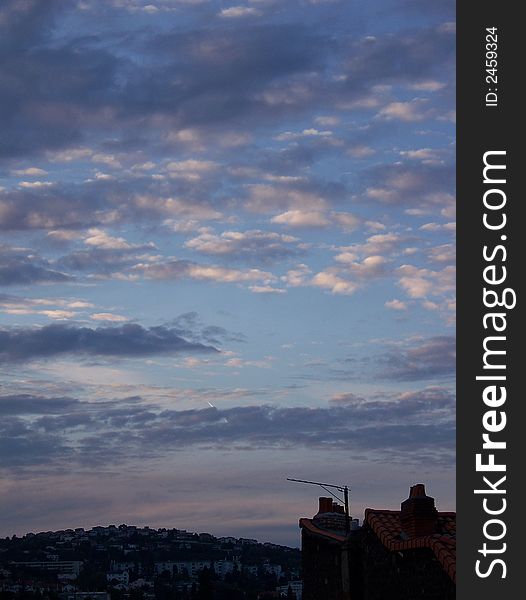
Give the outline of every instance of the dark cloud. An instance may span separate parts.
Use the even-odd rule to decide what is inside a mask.
[[[0,415],[19,415],[58,414],[73,410],[81,404],[78,400],[69,398],[53,398],[39,397],[28,394],[14,394],[12,395],[0,396]]]
[[[401,348],[387,352],[378,362],[385,378],[401,381],[411,381],[427,379],[448,378],[454,377],[456,366],[456,341],[454,337],[448,336],[435,336],[424,341],[412,348]]]
[[[190,31],[176,28],[157,35],[144,28],[134,32],[115,31],[112,43],[93,34],[75,37],[64,26],[67,2],[23,2],[23,10],[12,0],[4,10],[4,27],[12,32],[0,47],[5,59],[0,72],[3,81],[9,82],[2,100],[2,138],[0,156],[19,156],[44,150],[64,148],[88,139],[87,128],[103,137],[111,131],[114,144],[121,146],[135,137],[134,146],[163,138],[166,129],[197,127],[235,129],[249,125],[260,127],[268,122],[317,110],[323,106],[341,104],[364,95],[378,84],[406,83],[422,78],[452,76],[454,61],[454,36],[431,28],[360,40],[346,32],[336,32],[334,20],[329,28],[317,21],[253,22],[218,19],[211,28],[206,21],[196,22]],[[148,131],[141,137],[122,133],[137,126]],[[346,80],[333,78],[334,71],[347,73]],[[84,17],[86,27],[90,24],[89,10]]]
[[[226,258],[230,260],[268,263],[300,255],[302,251],[298,248],[298,238],[273,232],[257,230],[242,231],[227,231],[219,235],[207,232],[186,241],[185,246],[199,253],[220,258]]]
[[[2,136],[0,155],[17,156],[45,149],[61,148],[83,140],[86,121],[95,130],[102,131],[109,126],[114,130],[161,116],[180,127],[236,121],[251,116],[275,118],[280,108],[289,114],[292,108],[287,102],[278,108],[259,96],[271,83],[278,85],[282,78],[313,71],[322,66],[330,40],[301,25],[253,25],[233,30],[230,25],[218,23],[215,29],[205,27],[189,32],[174,32],[150,37],[143,47],[127,48],[129,57],[142,53],[141,60],[124,59],[116,44],[112,48],[93,35],[59,42],[49,34],[59,6],[65,4],[53,2],[46,10],[40,2],[24,3],[26,10],[16,10],[16,2],[10,2],[5,22],[13,21],[24,45],[5,43],[0,47],[3,54],[2,80],[9,82],[2,103]]]
[[[58,283],[71,281],[74,277],[54,269],[49,262],[30,251],[22,248],[15,248],[0,245],[0,286],[23,285],[38,283]]]
[[[226,341],[243,342],[247,340],[241,332],[230,332],[222,327],[205,324],[196,311],[186,313],[182,314],[172,321],[165,325],[171,327],[182,337],[198,343],[210,344],[216,346],[220,345]]]
[[[383,164],[373,167],[362,174],[366,189],[364,195],[367,202],[374,201],[389,205],[413,206],[418,208],[433,207],[442,209],[449,204],[453,204],[453,187],[455,179],[455,168],[453,163],[443,164],[431,164],[400,162],[395,164]]]
[[[67,355],[84,355],[110,357],[140,357],[160,354],[206,352],[217,352],[214,347],[196,342],[191,342],[181,337],[177,330],[162,326],[146,328],[136,324],[127,324],[117,327],[88,328],[71,325],[54,324],[38,328],[16,328],[0,330],[0,362],[14,362],[48,358]]]
[[[305,407],[239,406],[221,410],[216,408],[181,410],[166,410],[154,405],[142,404],[135,399],[92,403],[61,399],[32,398],[28,396],[3,398],[10,414],[15,414],[17,405],[19,415],[33,414],[36,418],[29,423],[21,419],[10,418],[2,424],[3,430],[10,439],[20,441],[28,435],[40,444],[60,436],[59,448],[64,448],[65,455],[85,464],[117,463],[135,456],[159,456],[171,451],[194,446],[262,449],[301,447],[379,452],[419,462],[425,454],[439,461],[451,454],[454,446],[454,397],[444,388],[428,388],[387,399],[371,400],[349,395],[347,403],[318,408]],[[60,405],[63,413],[56,414]],[[68,437],[74,431],[75,437]]]
[[[67,270],[108,275],[130,267],[144,260],[145,254],[152,251],[151,245],[142,245],[129,248],[119,249],[94,248],[87,250],[79,250],[62,257],[57,261],[57,265],[62,268]]]
[[[52,185],[35,188],[22,188],[0,191],[0,229],[9,230],[44,229],[77,229],[125,221],[136,220],[150,221],[173,216],[187,217],[198,212],[201,205],[196,199],[194,208],[192,200],[196,194],[207,192],[207,188],[197,184],[190,185],[184,182],[171,182],[162,185],[148,178],[134,177],[129,180],[90,180],[79,183],[56,183]],[[182,194],[189,198],[188,202],[172,206],[168,198]],[[156,198],[155,202],[147,200],[149,196]]]
[[[0,451],[3,467],[17,468],[27,466],[34,466],[54,464],[60,464],[65,460],[74,456],[74,451],[60,435],[40,431],[19,418],[9,417],[4,417],[0,425]]]
[[[354,92],[368,90],[374,85],[411,83],[415,81],[437,77],[441,80],[446,76],[452,78],[455,58],[455,37],[450,33],[441,31],[434,26],[413,31],[400,31],[377,37],[369,37],[353,44],[347,63],[349,76],[345,83],[347,89]]]

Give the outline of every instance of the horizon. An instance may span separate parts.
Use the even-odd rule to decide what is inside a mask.
[[[299,546],[298,519],[316,514],[318,492],[284,480],[286,476],[351,486],[351,513],[362,520],[365,507],[397,509],[414,482],[423,482],[441,511],[455,508],[455,3],[382,0],[349,4],[343,0],[97,0],[7,1],[0,10],[1,95],[0,184],[0,368],[4,385],[0,397],[1,504],[0,535],[58,528],[58,523],[128,522],[203,531]]]

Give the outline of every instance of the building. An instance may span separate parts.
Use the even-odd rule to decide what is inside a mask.
[[[284,598],[290,597],[290,594],[292,594],[295,600],[302,600],[303,586],[302,581],[296,580],[290,581],[285,585],[276,587],[276,591]]]
[[[452,512],[437,512],[433,498],[426,495],[424,484],[418,484],[411,487],[409,497],[402,502],[400,511],[371,509],[366,509],[362,528],[352,527],[350,533],[346,534],[345,517],[340,508],[329,498],[320,498],[318,513],[311,519],[300,519],[302,538],[303,600],[318,600],[323,597],[332,600],[414,600],[420,598],[427,600],[454,600],[456,590],[456,514]]]
[[[78,575],[82,569],[83,561],[64,561],[55,560],[51,561],[27,561],[11,562],[10,564],[15,567],[27,567],[42,570],[47,570],[62,573],[68,573]]]
[[[80,592],[66,592],[59,595],[61,600],[109,600],[110,596],[107,592]]]

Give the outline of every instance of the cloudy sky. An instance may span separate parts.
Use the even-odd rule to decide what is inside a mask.
[[[411,0],[5,0],[0,9],[0,307],[1,432],[0,535],[55,528],[115,523],[149,524],[298,544],[297,518],[315,513],[318,490],[284,481],[288,476],[350,484],[352,516],[362,517],[364,507],[397,508],[412,483],[425,482],[441,510],[454,508],[454,218],[454,5],[451,1]]]

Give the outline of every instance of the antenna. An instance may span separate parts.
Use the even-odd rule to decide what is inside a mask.
[[[287,481],[296,482],[313,485],[316,485],[323,488],[328,493],[340,502],[343,502],[345,511],[345,530],[346,534],[350,534],[350,523],[349,500],[349,487],[346,485],[339,485],[303,480],[290,478],[286,478]],[[343,495],[343,499],[335,494],[328,488],[332,488],[344,494]]]

